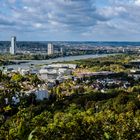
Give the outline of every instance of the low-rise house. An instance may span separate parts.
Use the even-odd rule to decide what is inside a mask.
[[[12,72],[14,69],[12,68],[7,68],[3,70],[4,75],[5,74],[8,74]]]
[[[19,73],[24,76],[24,75],[28,75],[30,71],[29,69],[19,69]]]
[[[116,74],[114,72],[108,71],[101,71],[99,72],[92,72],[80,73],[79,72],[78,77],[85,77],[98,76],[106,76]]]
[[[12,103],[16,105],[17,104],[21,101],[20,100],[18,96],[16,95],[12,97]],[[5,98],[5,103],[6,105],[10,103],[9,102],[8,98]]]
[[[128,63],[132,66],[130,67],[140,68],[140,59],[136,59],[138,60],[133,60]]]
[[[139,79],[140,79],[140,69],[134,69],[130,70],[130,76],[134,77],[136,80]]]
[[[30,74],[36,75],[35,74],[37,75],[39,72],[39,70],[35,69],[31,69],[30,72]]]
[[[49,99],[49,94],[47,89],[43,88],[37,88],[27,91],[25,91],[25,94],[29,96],[30,94],[34,94],[36,96],[36,100],[40,100]]]
[[[72,70],[72,69],[76,68],[76,65],[70,64],[50,64],[52,65],[44,66],[39,70],[39,78],[47,82],[54,82],[55,84],[56,80],[60,83],[64,81],[64,80],[70,78],[71,80]]]
[[[47,84],[47,89],[52,89],[55,85],[55,83],[49,82]]]
[[[35,69],[23,69],[19,68],[18,71],[20,74],[24,76],[24,75],[33,74],[38,74],[39,71]]]
[[[15,96],[14,97],[13,95],[12,100],[14,104],[18,104],[20,101],[19,97]]]
[[[61,64],[58,63],[56,64],[52,64],[47,66],[47,67],[52,68],[65,68],[76,69],[77,65],[75,64],[63,64],[59,63]]]
[[[36,99],[39,100],[49,99],[49,95],[47,90],[43,89],[38,89],[40,90],[36,90],[35,93]]]

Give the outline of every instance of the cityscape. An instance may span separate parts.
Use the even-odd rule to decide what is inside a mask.
[[[20,42],[16,40],[16,36],[12,36],[14,37],[11,37],[11,41],[6,41],[0,42],[1,54],[6,53],[4,54],[8,54],[8,53],[12,55],[17,54],[17,55],[24,54],[36,55],[38,54],[52,56],[54,55],[59,56],[64,56],[86,54],[94,54],[113,53],[126,53],[131,52],[129,53],[140,51],[140,42],[127,42],[129,41],[121,42],[77,42],[70,41],[68,42],[59,41],[43,42],[37,42],[31,41],[33,42],[28,41],[24,42],[20,41]]]
[[[140,0],[97,0],[43,0],[1,0],[0,17],[0,140],[140,140],[140,32],[139,28],[140,24]]]

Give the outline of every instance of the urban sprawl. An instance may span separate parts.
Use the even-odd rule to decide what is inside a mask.
[[[0,82],[0,139],[34,139],[70,139],[79,139],[83,138],[94,139],[126,139],[126,135],[130,139],[139,139],[140,137],[137,132],[140,132],[140,124],[139,120],[140,112],[140,85],[140,50],[139,46],[131,47],[133,46],[122,46],[118,47],[108,46],[94,46],[89,45],[73,44],[50,42],[39,48],[32,42],[32,47],[29,49],[27,43],[16,42],[16,37],[12,37],[10,45],[5,49],[4,53],[1,53]],[[43,64],[39,63],[28,65],[28,68],[23,66],[30,61],[34,60],[41,63],[43,59],[48,60],[61,57],[77,55],[88,55],[94,55],[99,57],[70,61],[58,62]],[[14,65],[19,66],[14,69]],[[16,62],[18,58],[18,63]]]

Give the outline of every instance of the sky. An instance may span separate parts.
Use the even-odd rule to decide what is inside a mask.
[[[16,36],[17,40],[24,41],[140,41],[140,0],[0,0],[0,40],[10,40],[11,36]]]

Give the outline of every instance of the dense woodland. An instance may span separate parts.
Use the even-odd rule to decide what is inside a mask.
[[[137,54],[127,55],[129,54],[120,54],[118,55],[111,55],[107,57],[101,57],[93,59],[92,58],[90,59],[81,60],[71,61],[70,63],[78,64],[79,68],[81,68],[82,71],[87,70],[92,72],[101,71],[107,71],[120,72],[124,72],[128,73],[129,71],[129,70],[133,67],[129,64],[131,60],[134,60],[138,58],[139,60],[139,55]]]
[[[9,105],[4,105],[3,100],[5,96],[10,98],[10,95],[22,90],[21,84],[23,81],[27,81],[35,86],[41,81],[35,77],[20,77],[19,75],[15,75],[11,77],[4,75],[1,72],[0,78],[1,82],[5,82],[8,86],[6,91],[1,90],[0,93],[0,140],[60,140],[62,139],[67,140],[130,140],[136,140],[140,139],[140,81],[129,78],[129,81],[131,81],[131,86],[125,89],[123,88],[110,88],[105,92],[97,91],[93,89],[88,88],[90,85],[82,83],[82,87],[79,87],[76,91],[73,87],[77,85],[80,81],[67,81],[63,83],[58,85],[52,89],[50,93],[51,95],[49,100],[47,99],[43,101],[34,101],[35,96],[26,97],[18,104],[9,103]],[[122,72],[128,74],[131,67],[128,65],[129,61],[139,57],[134,55],[131,56],[127,55],[118,55],[104,58],[91,59],[76,61],[70,63],[77,63],[80,69],[93,71],[108,70],[112,70],[116,72]],[[66,93],[69,92],[72,94],[61,94],[65,87]],[[89,80],[94,81],[94,78]],[[128,78],[127,76],[124,78]]]

